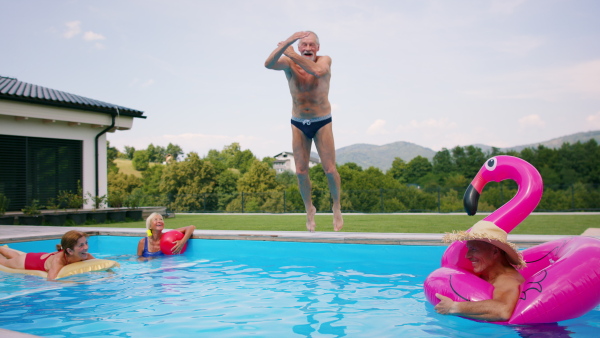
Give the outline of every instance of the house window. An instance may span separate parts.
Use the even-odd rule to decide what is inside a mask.
[[[57,196],[58,192],[63,190],[77,192],[77,184],[82,180],[83,158],[81,140],[70,140],[4,135],[0,135],[0,192],[10,199],[8,210],[13,211],[18,211],[26,205],[30,204],[33,199],[37,199],[40,205],[45,205],[49,199]]]

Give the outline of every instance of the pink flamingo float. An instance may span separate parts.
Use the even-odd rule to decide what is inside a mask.
[[[591,237],[575,236],[549,242],[526,249],[522,253],[527,266],[518,271],[526,278],[520,289],[521,294],[511,318],[505,322],[493,322],[497,324],[521,324],[550,323],[580,317],[600,304],[600,240]],[[540,174],[530,163],[512,156],[496,156],[486,161],[469,186],[464,197],[465,209],[470,216],[476,213],[479,196],[487,183],[511,179],[518,184],[518,192],[511,200],[483,219],[496,225],[509,233],[527,217],[536,207],[541,199],[543,191],[543,183]],[[467,251],[466,242],[457,241],[451,244],[442,256],[441,267],[430,274],[424,284],[424,292],[429,302],[435,305],[440,301],[434,294],[439,293],[457,301],[478,301],[492,298],[493,286],[472,273],[472,264],[465,257]]]

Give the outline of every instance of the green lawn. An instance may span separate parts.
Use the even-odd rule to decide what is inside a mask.
[[[485,215],[470,216],[457,214],[447,215],[414,215],[345,215],[344,232],[416,233],[443,233],[455,230],[466,230],[475,223],[485,217]],[[274,231],[305,231],[305,215],[282,215],[248,214],[214,215],[210,214],[192,215],[179,215],[174,218],[165,219],[166,228],[172,229],[193,224],[197,229],[214,230],[251,230]],[[579,235],[591,227],[600,227],[600,215],[588,214],[557,215],[531,215],[511,233],[516,234],[573,235]],[[316,215],[317,231],[333,231],[331,215]],[[100,226],[128,228],[145,228],[145,222],[137,222],[106,224]]]
[[[132,174],[137,177],[141,178],[142,177],[142,173],[134,168],[131,160],[119,158],[118,158],[114,160],[114,162],[119,169],[120,172],[125,174],[127,175]],[[153,166],[157,163],[155,163],[150,162],[149,166]]]

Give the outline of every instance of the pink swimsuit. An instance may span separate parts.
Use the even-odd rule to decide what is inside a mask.
[[[25,263],[24,263],[26,271],[27,270],[35,270],[46,271],[45,267],[45,263],[47,259],[59,252],[55,252],[42,259],[42,256],[48,254],[46,253],[27,253],[25,259]]]

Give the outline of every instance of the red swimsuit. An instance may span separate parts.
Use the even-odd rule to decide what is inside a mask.
[[[55,252],[55,253],[50,254],[49,253],[47,257],[43,258],[42,257],[43,255],[47,255],[47,253],[27,253],[25,259],[24,265],[26,270],[35,270],[46,271],[45,267],[45,263],[47,259],[59,252]]]

